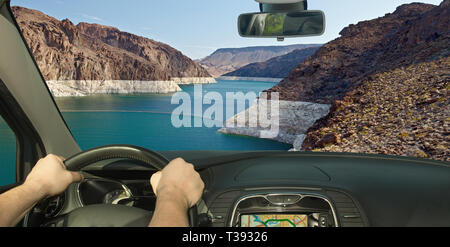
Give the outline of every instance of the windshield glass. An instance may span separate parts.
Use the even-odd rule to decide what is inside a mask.
[[[326,27],[323,36],[286,38],[282,44],[274,38],[268,39],[239,37],[237,26],[238,16],[243,13],[260,11],[254,0],[200,1],[134,1],[125,7],[122,1],[39,1],[13,0],[12,4],[15,17],[65,120],[81,148],[86,149],[108,144],[132,144],[155,150],[267,150],[341,152],[387,154],[449,161],[449,70],[449,1],[432,0],[415,3],[411,1],[308,1],[308,10],[320,10],[325,13]]]

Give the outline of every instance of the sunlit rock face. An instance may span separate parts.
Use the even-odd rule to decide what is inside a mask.
[[[330,105],[305,102],[285,101],[259,100],[244,112],[241,112],[229,119],[225,123],[225,127],[220,129],[219,132],[227,134],[232,134],[249,136],[274,140],[294,145],[295,150],[300,150],[306,132],[317,120],[327,115],[330,109]],[[272,107],[278,108],[277,112],[271,112]],[[261,124],[261,119],[269,120]],[[259,123],[255,126],[250,123]],[[237,125],[241,121],[241,125]]]
[[[320,47],[315,54],[292,70],[286,78],[277,85],[268,91],[279,93],[282,100],[302,101],[331,104],[336,100],[342,99],[349,92],[357,88],[373,75],[394,69],[408,66],[450,55],[449,42],[450,0],[445,0],[438,6],[420,3],[416,3],[401,5],[393,12],[382,17],[349,25],[340,32],[340,37]]]
[[[103,81],[95,80],[65,80],[63,81],[47,81],[50,90],[55,97],[74,96],[84,96],[98,94],[124,94],[147,93],[168,93],[181,91],[181,88],[175,83],[171,81],[137,81],[115,80],[107,80]]]
[[[163,43],[121,31],[117,28],[95,24],[81,23],[74,25],[69,19],[58,20],[39,11],[18,7],[12,7],[13,12],[25,38],[45,79],[56,81],[68,80],[111,81],[121,80],[126,81],[175,81],[171,78],[208,78],[207,81],[211,81],[210,75],[205,69],[177,50]],[[117,91],[123,90],[118,87]],[[168,88],[173,88],[169,84]]]
[[[211,77],[190,77],[186,78],[173,78],[169,81],[151,81],[129,80],[50,80],[46,82],[50,90],[55,97],[74,96],[83,96],[99,94],[126,94],[149,93],[156,93],[160,94],[178,92],[183,90],[178,85],[195,84],[201,84],[216,83],[215,79]]]

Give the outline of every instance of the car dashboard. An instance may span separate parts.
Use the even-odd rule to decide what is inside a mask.
[[[450,226],[450,168],[448,163],[399,157],[372,155],[317,153],[256,152],[250,153],[216,152],[196,153],[186,152],[164,152],[163,154],[170,159],[181,156],[195,165],[205,183],[205,189],[202,199],[197,208],[200,226],[222,227],[352,227],[375,226]],[[128,160],[105,161],[83,171],[91,177],[76,185],[65,194],[66,202],[59,203],[62,208],[56,210],[58,215],[63,215],[78,207],[99,204],[119,204],[154,211],[156,198],[149,183],[149,178],[155,171]]]

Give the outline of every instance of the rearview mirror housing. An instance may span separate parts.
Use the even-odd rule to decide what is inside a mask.
[[[318,36],[323,34],[325,29],[325,16],[323,12],[319,10],[313,10],[309,11],[289,12],[259,13],[253,13],[241,14],[238,19],[238,27],[239,35],[243,37],[279,38],[290,37],[299,37]]]

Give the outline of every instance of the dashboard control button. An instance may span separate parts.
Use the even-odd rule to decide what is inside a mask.
[[[319,227],[328,227],[328,217],[325,215],[320,215],[319,218]]]

